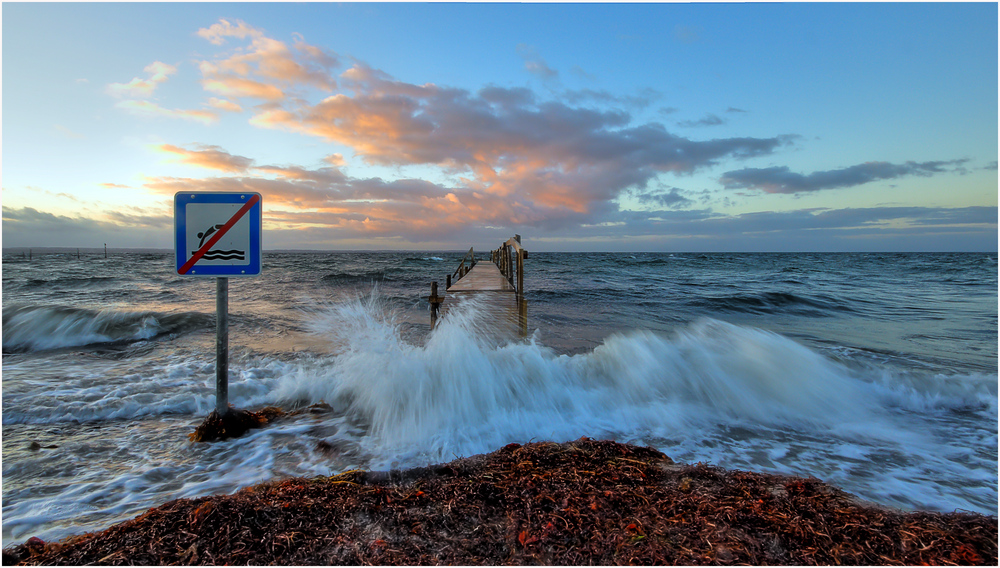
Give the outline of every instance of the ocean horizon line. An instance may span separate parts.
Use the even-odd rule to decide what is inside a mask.
[[[894,249],[852,250],[797,250],[789,251],[767,250],[589,250],[583,251],[530,249],[531,253],[546,254],[997,254],[999,249],[985,250],[898,250]],[[454,253],[463,254],[468,251],[464,248],[446,249],[425,248],[373,249],[303,248],[264,248],[263,253],[392,253],[415,252]],[[18,254],[24,252],[36,252],[40,254],[77,254],[103,254],[106,250],[102,247],[32,247],[16,246],[2,248],[2,254]],[[107,252],[154,253],[173,254],[174,248],[146,247],[108,247]],[[493,248],[474,248],[478,251],[487,251]]]

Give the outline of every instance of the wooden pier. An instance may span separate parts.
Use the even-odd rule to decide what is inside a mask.
[[[516,235],[489,253],[489,261],[478,261],[472,247],[452,274],[447,275],[445,295],[438,295],[438,282],[433,282],[431,295],[428,299],[431,305],[431,322],[433,328],[440,317],[461,298],[473,295],[487,313],[491,325],[502,334],[509,332],[523,337],[527,335],[527,303],[524,297],[524,262],[529,253],[521,247],[520,235]]]

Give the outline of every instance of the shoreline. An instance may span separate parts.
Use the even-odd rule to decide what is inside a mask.
[[[432,466],[400,471],[349,471],[332,477],[294,478],[247,487],[229,495],[174,500],[104,530],[47,543],[34,538],[3,550],[3,565],[107,564],[404,565],[427,564],[775,564],[780,565],[997,564],[997,517],[970,513],[905,512],[864,500],[815,479],[727,470],[702,464],[677,464],[656,449],[582,438],[574,442],[510,444],[496,451]]]

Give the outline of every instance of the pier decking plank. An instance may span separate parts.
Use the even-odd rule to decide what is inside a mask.
[[[474,291],[504,291],[513,292],[516,290],[501,273],[499,269],[493,262],[483,261],[478,263],[464,276],[447,289],[447,292]]]

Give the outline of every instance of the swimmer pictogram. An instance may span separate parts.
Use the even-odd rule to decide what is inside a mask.
[[[203,254],[201,258],[205,260],[244,260],[246,251],[234,249],[230,250],[209,250]],[[211,235],[225,226],[224,222],[210,227],[203,232],[199,232],[197,235],[200,240],[198,249],[191,251],[194,256],[204,246],[205,242]]]

